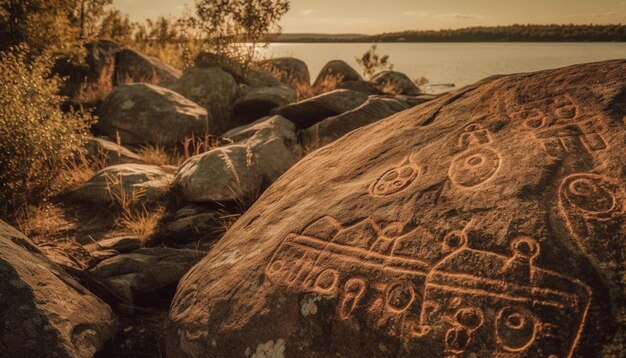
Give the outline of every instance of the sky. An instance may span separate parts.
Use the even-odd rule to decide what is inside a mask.
[[[291,0],[291,9],[280,22],[284,33],[349,33],[372,34],[408,30],[420,30],[502,25],[518,23],[548,24],[555,23],[570,24],[612,24],[619,23],[626,24],[626,0]],[[130,15],[132,21],[140,21],[144,19],[170,15],[177,16],[183,13],[185,7],[193,9],[194,0],[114,0],[115,7]]]

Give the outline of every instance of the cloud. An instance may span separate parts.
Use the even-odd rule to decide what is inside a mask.
[[[409,10],[403,12],[403,15],[408,16],[427,16],[432,15],[432,12],[430,11],[423,11]]]
[[[312,9],[306,9],[302,11],[299,13],[302,15],[309,15],[319,12],[318,10]]]

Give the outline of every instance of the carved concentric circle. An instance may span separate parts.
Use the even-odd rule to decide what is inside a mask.
[[[413,286],[410,282],[403,281],[389,285],[386,294],[386,305],[388,310],[395,313],[400,313],[405,311],[409,308],[411,304],[415,299],[415,292]]]
[[[419,168],[413,164],[409,164],[390,169],[385,172],[379,179],[374,182],[370,188],[370,193],[375,196],[388,196],[399,192],[407,188],[419,175]]]
[[[475,187],[485,182],[494,176],[500,165],[500,157],[494,150],[483,147],[475,147],[461,154],[453,160],[449,172],[449,178],[454,184],[463,187]]]
[[[623,208],[624,192],[618,185],[613,183],[602,176],[591,174],[576,174],[570,176],[565,179],[561,186],[561,200],[563,204],[585,215],[597,217],[598,218],[609,217],[613,214],[622,212]]]
[[[515,307],[505,307],[498,312],[496,322],[496,338],[503,348],[509,351],[521,351],[533,343],[536,334],[535,319],[531,313],[523,308]]]

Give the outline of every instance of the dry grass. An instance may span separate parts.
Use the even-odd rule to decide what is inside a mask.
[[[398,95],[402,94],[403,91],[402,86],[397,80],[390,80],[381,85],[379,88],[383,93],[394,95]]]
[[[194,64],[195,59],[202,50],[202,44],[198,41],[186,41],[182,43],[170,43],[162,45],[149,43],[137,43],[132,46],[135,49],[150,56],[156,57],[168,64],[178,69],[184,69],[192,67]]]
[[[221,140],[217,137],[207,134],[201,137],[197,137],[192,134],[192,136],[185,138],[182,143],[182,154],[178,156],[177,161],[178,166],[188,159],[192,157],[209,151],[218,147],[222,146]]]
[[[162,203],[159,203],[149,209],[141,202],[145,195],[145,190],[134,188],[130,190],[125,190],[122,176],[110,175],[106,177],[106,188],[118,212],[115,218],[115,225],[119,228],[142,239],[149,239],[157,230],[165,211]]]
[[[158,144],[155,145],[146,145],[139,149],[138,153],[142,158],[146,164],[156,165],[160,166],[171,165],[177,165],[177,159],[166,150],[165,146]]]

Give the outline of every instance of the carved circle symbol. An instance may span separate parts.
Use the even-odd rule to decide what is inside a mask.
[[[473,187],[482,184],[491,178],[496,172],[500,165],[500,156],[494,151],[484,147],[475,147],[461,154],[452,161],[449,172],[449,177],[454,184],[464,187]]]
[[[499,343],[507,350],[516,352],[526,349],[535,340],[535,319],[532,314],[524,309],[516,307],[505,307],[498,312],[496,320],[496,335]]]
[[[415,292],[411,283],[407,282],[399,282],[390,285],[386,292],[386,305],[387,309],[394,313],[400,313],[406,311],[415,299]]]
[[[371,186],[370,191],[372,195],[379,196],[388,196],[400,192],[406,188],[416,179],[419,174],[419,169],[414,165],[410,164],[388,170]]]
[[[539,253],[540,249],[539,245],[536,240],[530,237],[526,236],[520,236],[513,241],[511,245],[512,252],[516,255],[527,258],[532,258],[536,257]]]
[[[322,271],[316,279],[314,286],[318,291],[327,292],[332,290],[335,288],[339,278],[339,274],[337,270],[333,269],[327,269]]]
[[[618,213],[622,210],[620,200],[623,200],[623,190],[615,184],[600,176],[592,174],[575,174],[565,179],[561,187],[561,200],[569,206],[587,215],[598,216],[598,217],[609,216],[614,213]]]
[[[281,272],[285,265],[285,261],[281,259],[278,259],[273,262],[272,262],[268,268],[267,272],[270,276],[275,275]]]
[[[473,307],[463,308],[457,311],[455,315],[455,320],[462,326],[472,331],[476,330],[482,325],[483,321],[483,316],[482,312],[479,308]]]
[[[461,326],[457,326],[452,328],[447,331],[445,339],[446,345],[447,350],[457,354],[462,353],[466,349],[470,342],[471,338],[471,334],[469,330]]]
[[[465,233],[461,231],[453,231],[447,235],[444,239],[443,243],[443,247],[445,251],[453,251],[459,249],[467,243],[467,237]]]

